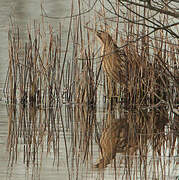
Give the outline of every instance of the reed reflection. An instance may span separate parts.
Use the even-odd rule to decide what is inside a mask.
[[[59,161],[60,141],[60,134],[63,128],[61,119],[57,120],[57,116],[60,117],[61,110],[55,108],[45,109],[39,109],[35,106],[30,105],[25,107],[22,105],[17,106],[9,105],[8,108],[9,119],[8,142],[8,146],[7,146],[9,153],[9,166],[13,166],[18,160],[18,156],[21,151],[22,153],[21,147],[23,147],[23,161],[28,168],[30,165],[35,166],[40,166],[42,159],[43,154],[49,155],[48,154],[53,152],[54,158],[54,163],[59,167]],[[57,114],[58,111],[58,116]]]
[[[97,109],[91,106],[82,104],[74,107],[69,106],[63,111],[60,107],[55,108],[41,109],[31,105],[27,106],[18,106],[8,105],[9,121],[8,142],[9,162],[9,166],[13,166],[19,159],[19,153],[22,146],[23,148],[23,161],[27,167],[32,166],[34,167],[43,166],[43,155],[48,156],[52,155],[53,164],[60,168],[65,168],[61,163],[62,158],[65,158],[67,171],[69,178],[76,176],[77,180],[79,173],[83,173],[80,167],[90,167],[94,166],[98,169],[103,169],[110,166],[109,164],[119,172],[118,176],[124,173],[126,177],[135,172],[135,177],[139,176],[142,178],[146,175],[150,174],[153,167],[152,176],[158,176],[163,173],[164,176],[166,170],[171,167],[177,150],[178,144],[177,140],[178,134],[178,117],[174,118],[172,123],[170,117],[164,106],[149,110],[128,111],[109,107],[107,111],[107,117],[100,120],[96,118],[96,113]],[[97,161],[93,159],[97,153],[95,150],[98,144],[99,158]]]
[[[96,109],[88,106],[89,105],[79,105],[81,106],[76,106],[75,109],[74,120],[75,120],[73,141],[75,142],[74,146],[75,154],[81,159],[81,163],[87,162],[91,160],[93,160],[93,154],[94,138],[94,134],[96,134],[97,133],[96,128],[97,128],[96,117]],[[81,157],[79,153],[79,152],[81,152]]]

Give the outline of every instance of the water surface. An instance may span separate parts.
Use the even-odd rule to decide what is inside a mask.
[[[174,179],[178,174],[179,170],[177,129],[171,130],[169,119],[174,120],[172,115],[165,114],[162,112],[144,112],[138,113],[128,112],[125,121],[121,116],[122,112],[119,109],[114,112],[104,107],[100,107],[96,110],[78,106],[76,108],[72,105],[66,105],[45,109],[38,109],[38,107],[24,107],[20,105],[6,105],[3,93],[4,84],[8,67],[8,37],[9,21],[10,17],[19,25],[21,32],[25,31],[27,24],[33,24],[34,20],[38,23],[42,21],[40,3],[35,0],[24,1],[22,0],[1,0],[0,5],[0,36],[1,40],[0,47],[0,134],[0,179],[13,180],[25,179],[30,180],[40,179],[44,180],[49,179],[77,179],[81,180],[86,179],[156,179]],[[111,161],[105,170],[98,170],[93,167],[99,157],[98,135],[106,131],[110,132],[110,128],[106,128],[106,122],[110,119],[121,119],[117,124],[121,127],[121,123],[124,123],[126,128],[124,131],[129,132],[134,136],[129,137],[132,139],[131,147],[138,146],[133,149],[133,154],[118,153],[116,156],[116,161]],[[48,0],[44,4],[45,10],[50,16],[61,17],[69,16],[71,9],[71,1]],[[64,43],[68,31],[69,19],[57,19],[45,18],[45,25],[52,24],[54,28],[53,31],[58,30],[59,22],[61,23],[63,29],[64,39]],[[126,134],[123,138],[127,139]],[[175,131],[175,136],[172,135]]]

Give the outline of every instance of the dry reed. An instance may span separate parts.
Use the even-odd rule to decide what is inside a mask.
[[[60,24],[58,32],[54,33],[52,25],[48,25],[48,34],[41,25],[36,23],[32,26],[27,26],[26,31],[26,40],[22,39],[20,27],[11,24],[9,32],[9,65],[5,90],[5,94],[9,103],[9,123],[8,146],[10,154],[9,158],[11,166],[17,159],[17,148],[20,138],[24,143],[24,160],[28,167],[31,162],[38,165],[39,149],[43,150],[45,141],[47,145],[47,155],[53,148],[54,160],[59,167],[60,131],[62,131],[65,147],[68,172],[70,175],[69,164],[69,148],[66,136],[66,133],[70,128],[72,148],[72,153],[76,160],[77,169],[79,168],[80,160],[87,162],[93,159],[93,144],[95,138],[99,145],[100,153],[99,167],[105,167],[115,158],[117,152],[126,155],[119,158],[120,164],[125,163],[124,168],[121,173],[126,173],[127,179],[135,169],[135,177],[137,177],[139,171],[141,179],[147,179],[148,168],[147,160],[149,149],[152,148],[153,167],[163,169],[162,165],[159,160],[155,163],[156,158],[160,157],[162,153],[167,156],[167,148],[174,147],[177,141],[178,123],[177,116],[173,126],[176,134],[172,140],[172,129],[166,125],[169,121],[167,106],[170,110],[178,104],[179,99],[178,58],[178,41],[174,39],[170,39],[169,35],[161,29],[156,32],[151,36],[145,35],[151,30],[147,27],[132,23],[141,19],[139,17],[135,17],[131,11],[127,11],[123,20],[123,32],[120,32],[120,18],[108,18],[108,11],[102,6],[101,10],[95,13],[94,19],[88,19],[88,23],[83,15],[71,17],[69,26],[65,50],[62,46],[62,28]],[[127,58],[126,65],[127,69],[125,73],[126,82],[125,86],[121,86],[106,76],[101,69],[101,65],[99,51],[95,37],[84,28],[82,24],[94,24],[95,28],[104,29],[110,32],[116,42],[122,44]],[[102,119],[98,120],[96,114],[98,114],[102,105],[105,110]],[[104,20],[104,26],[98,26],[98,20]],[[62,104],[68,104],[67,108],[61,112],[61,108]],[[119,2],[117,1],[114,7],[120,12]],[[17,119],[16,103],[20,103]],[[125,118],[121,118],[122,111],[127,111]],[[79,14],[81,11],[80,0],[78,1]],[[170,149],[170,156],[174,155],[174,149]],[[105,98],[105,102],[102,103],[101,96]],[[101,129],[101,139],[99,136],[99,129]],[[114,161],[116,167],[119,161]],[[126,16],[131,22],[125,20]],[[137,11],[140,15],[140,10],[136,8]],[[168,127],[168,133],[164,130]],[[169,19],[165,18],[166,24]],[[147,17],[145,10],[143,14]],[[123,148],[117,146],[122,144]],[[143,39],[138,39],[142,35]],[[104,117],[106,112],[108,117]],[[63,129],[58,129],[60,125]],[[114,29],[113,33],[109,30]],[[107,104],[108,109],[104,108]],[[47,137],[47,141],[43,140]],[[114,142],[111,146],[110,142]],[[74,108],[71,106],[75,104]]]

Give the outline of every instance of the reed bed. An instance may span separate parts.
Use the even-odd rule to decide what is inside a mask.
[[[24,161],[27,165],[39,163],[39,150],[43,153],[45,145],[47,154],[52,151],[54,155],[54,162],[60,168],[60,142],[63,136],[69,179],[76,173],[76,179],[78,179],[80,167],[85,161],[88,166],[102,168],[112,166],[115,172],[115,178],[124,176],[128,179],[138,178],[145,179],[150,179],[150,169],[154,178],[162,174],[164,179],[165,171],[171,165],[174,160],[169,161],[165,158],[176,155],[178,132],[178,116],[172,113],[173,107],[177,107],[179,102],[179,81],[178,77],[179,69],[178,39],[174,38],[163,29],[156,30],[151,36],[149,26],[140,25],[140,18],[127,8],[121,16],[121,8],[117,0],[113,7],[120,16],[113,17],[101,0],[100,6],[95,8],[94,13],[88,12],[94,15],[87,18],[83,13],[79,16],[74,15],[72,6],[70,22],[64,49],[63,44],[64,35],[62,27],[59,23],[58,31],[54,31],[53,27],[49,24],[47,32],[43,25],[35,23],[27,26],[25,39],[21,38],[21,29],[12,23],[9,32],[9,66],[4,91],[8,101],[9,125],[8,145],[10,166],[18,159],[18,150],[19,140],[24,142]],[[84,26],[89,26],[94,29],[108,31],[120,48],[124,50],[127,58],[125,75],[126,79],[124,86],[112,81],[104,72],[101,65],[100,47],[94,35]],[[146,18],[151,16],[150,11],[130,6],[137,14],[143,14]],[[94,147],[97,143],[99,147],[99,158],[95,157]],[[166,25],[169,20],[168,16],[160,16]],[[78,4],[79,13],[84,10],[80,0]],[[144,18],[143,23],[149,25]],[[68,138],[67,134],[70,134],[70,143]],[[70,167],[69,163],[70,157],[72,160]],[[119,159],[117,153],[121,154]]]
[[[176,105],[178,101],[176,97],[178,93],[178,79],[177,74],[178,70],[178,57],[177,48],[178,44],[177,39],[172,39],[162,30],[154,33],[152,37],[146,35],[150,30],[144,26],[142,27],[138,25],[124,21],[124,33],[118,33],[117,31],[113,33],[119,35],[121,43],[127,57],[126,59],[127,63],[126,78],[126,83],[122,90],[118,95],[125,108],[134,108],[149,107],[161,102],[165,102],[171,106],[170,102],[171,103]],[[113,84],[112,86],[107,83],[106,94],[110,98],[113,91],[117,96],[116,91],[116,85]],[[137,20],[132,14],[131,11],[127,12],[127,18],[132,21]],[[140,31],[144,37],[140,40],[135,40],[141,36]],[[136,13],[140,14],[140,11]]]
[[[60,48],[59,44],[60,40],[60,37],[54,38],[52,32],[52,30],[49,26],[49,42],[48,47],[44,36],[43,38],[40,31],[40,26],[34,24],[34,32],[32,32],[31,27],[27,27],[27,42],[24,43],[20,36],[20,31],[19,27],[12,26],[12,30],[9,34],[9,60],[8,79],[7,88],[12,89],[8,95],[7,93],[7,98],[11,104],[15,104],[19,99],[19,102],[25,105],[28,101],[31,104],[42,104],[42,103],[46,106],[47,103],[51,104],[57,96],[57,92],[55,90],[57,84],[55,83],[57,75],[57,71],[59,74],[60,61],[59,54]]]
[[[109,27],[117,27],[113,33],[108,32],[114,37],[114,41],[120,40],[120,46],[122,46],[126,56],[125,83],[124,87],[118,84],[105,75],[101,69],[99,52],[96,48],[97,44],[94,34],[90,32],[82,26],[83,21],[81,17],[71,19],[75,25],[73,32],[71,31],[72,27],[70,25],[66,45],[66,51],[62,46],[62,30],[60,25],[57,33],[53,33],[53,28],[50,24],[48,28],[48,33],[36,23],[32,26],[27,26],[27,35],[25,44],[20,36],[20,28],[12,24],[9,33],[9,66],[5,90],[5,94],[9,102],[13,104],[18,100],[21,104],[31,103],[38,104],[42,104],[46,107],[51,106],[57,102],[67,101],[69,103],[86,103],[95,105],[100,94],[98,92],[99,86],[103,86],[103,94],[106,99],[112,101],[115,97],[115,101],[119,102],[126,108],[132,108],[149,107],[162,102],[166,103],[171,108],[178,103],[178,50],[177,39],[173,39],[163,30],[159,30],[152,34],[152,36],[146,36],[150,30],[149,27],[137,25],[131,22],[123,21],[123,33],[119,32],[119,19],[115,22],[111,22],[106,20],[106,24],[103,30],[110,31]],[[127,17],[130,21],[138,20],[137,17],[133,16],[131,11],[126,11]],[[98,19],[105,18],[105,10],[102,8],[102,16]],[[70,45],[71,40],[69,38],[69,33],[73,34],[73,41]],[[69,46],[73,49],[67,53]],[[141,33],[145,37],[140,39]],[[92,26],[98,26],[92,22]],[[99,14],[94,20],[97,21]],[[164,18],[166,24],[168,19]],[[86,32],[87,37],[83,37]],[[136,12],[140,13],[140,9]]]
[[[27,39],[25,43],[23,41],[20,37],[20,29],[14,25],[11,26],[11,31],[9,31],[9,69],[8,69],[6,85],[4,89],[5,95],[7,97],[7,101],[12,104],[20,103],[24,105],[28,104],[41,105],[45,108],[53,106],[59,102],[78,103],[82,103],[95,104],[96,94],[97,88],[96,83],[96,79],[93,68],[93,62],[91,59],[90,54],[85,51],[81,57],[85,57],[85,62],[77,62],[77,54],[74,54],[73,60],[66,60],[67,52],[63,55],[63,50],[61,46],[61,31],[59,28],[59,34],[54,34],[51,26],[49,24],[49,31],[48,35],[44,35],[45,33],[40,31],[40,25],[34,24],[33,28],[34,32],[30,31],[30,27],[27,27]],[[74,42],[74,51],[78,48],[76,44],[78,42]],[[76,53],[78,52],[71,52],[72,53]]]

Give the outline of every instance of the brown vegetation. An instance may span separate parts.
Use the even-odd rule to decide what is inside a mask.
[[[35,23],[33,28],[27,27],[27,32],[24,40],[21,36],[20,28],[11,23],[9,34],[9,65],[4,92],[10,105],[9,108],[9,125],[8,148],[11,153],[12,148],[14,153],[10,158],[16,158],[17,152],[18,139],[24,135],[25,150],[28,166],[31,159],[35,160],[38,151],[39,145],[43,144],[43,138],[47,135],[47,152],[50,152],[50,144],[53,144],[54,156],[59,155],[59,125],[62,124],[66,151],[67,153],[67,148],[65,136],[65,129],[70,130],[72,142],[73,155],[76,155],[78,163],[82,155],[83,162],[89,160],[93,155],[93,144],[95,139],[99,145],[100,158],[95,167],[104,168],[116,157],[116,153],[125,154],[127,158],[122,158],[123,163],[133,158],[133,155],[139,155],[140,167],[142,163],[146,165],[146,160],[150,146],[153,151],[152,157],[160,156],[162,147],[167,155],[166,147],[174,147],[178,133],[178,114],[172,114],[174,106],[177,107],[179,100],[179,90],[178,71],[179,67],[178,40],[176,36],[171,36],[175,33],[169,28],[172,26],[166,26],[169,22],[168,16],[164,15],[156,16],[158,24],[153,28],[148,20],[152,21],[153,16],[152,12],[132,5],[125,7],[125,13],[121,9],[121,3],[125,5],[124,1],[117,1],[111,8],[114,12],[109,15],[116,15],[109,18],[106,14],[112,11],[103,5],[97,13],[95,10],[95,16],[87,22],[80,16],[73,16],[73,11],[70,19],[69,30],[67,34],[66,47],[62,46],[62,30],[60,25],[58,31],[54,33],[51,26],[48,27],[49,34],[46,33],[45,29]],[[84,23],[96,30],[97,29],[111,41],[106,43],[101,36],[103,48],[102,49],[102,57],[99,52],[98,43],[94,34],[90,32],[88,28],[83,28]],[[65,121],[63,121],[63,116],[61,110],[62,103],[69,106],[65,109]],[[20,104],[19,109],[20,117],[18,120],[15,108],[17,104]],[[103,19],[105,24],[100,27],[98,23]],[[14,122],[14,118],[19,121],[18,128]],[[42,109],[46,110],[44,113],[45,121],[42,117]],[[103,114],[99,114],[101,106],[104,110]],[[122,111],[126,112],[124,117],[120,117]],[[174,154],[174,150],[170,149],[170,156]],[[172,124],[171,128],[167,126],[168,121]],[[166,125],[167,127],[167,136],[165,130]],[[172,135],[173,129],[175,133],[173,137]],[[106,112],[108,117],[104,117]],[[108,105],[108,111],[105,109]],[[176,122],[170,121],[170,118]],[[161,21],[165,26],[161,25]],[[160,166],[156,163],[156,167]]]

